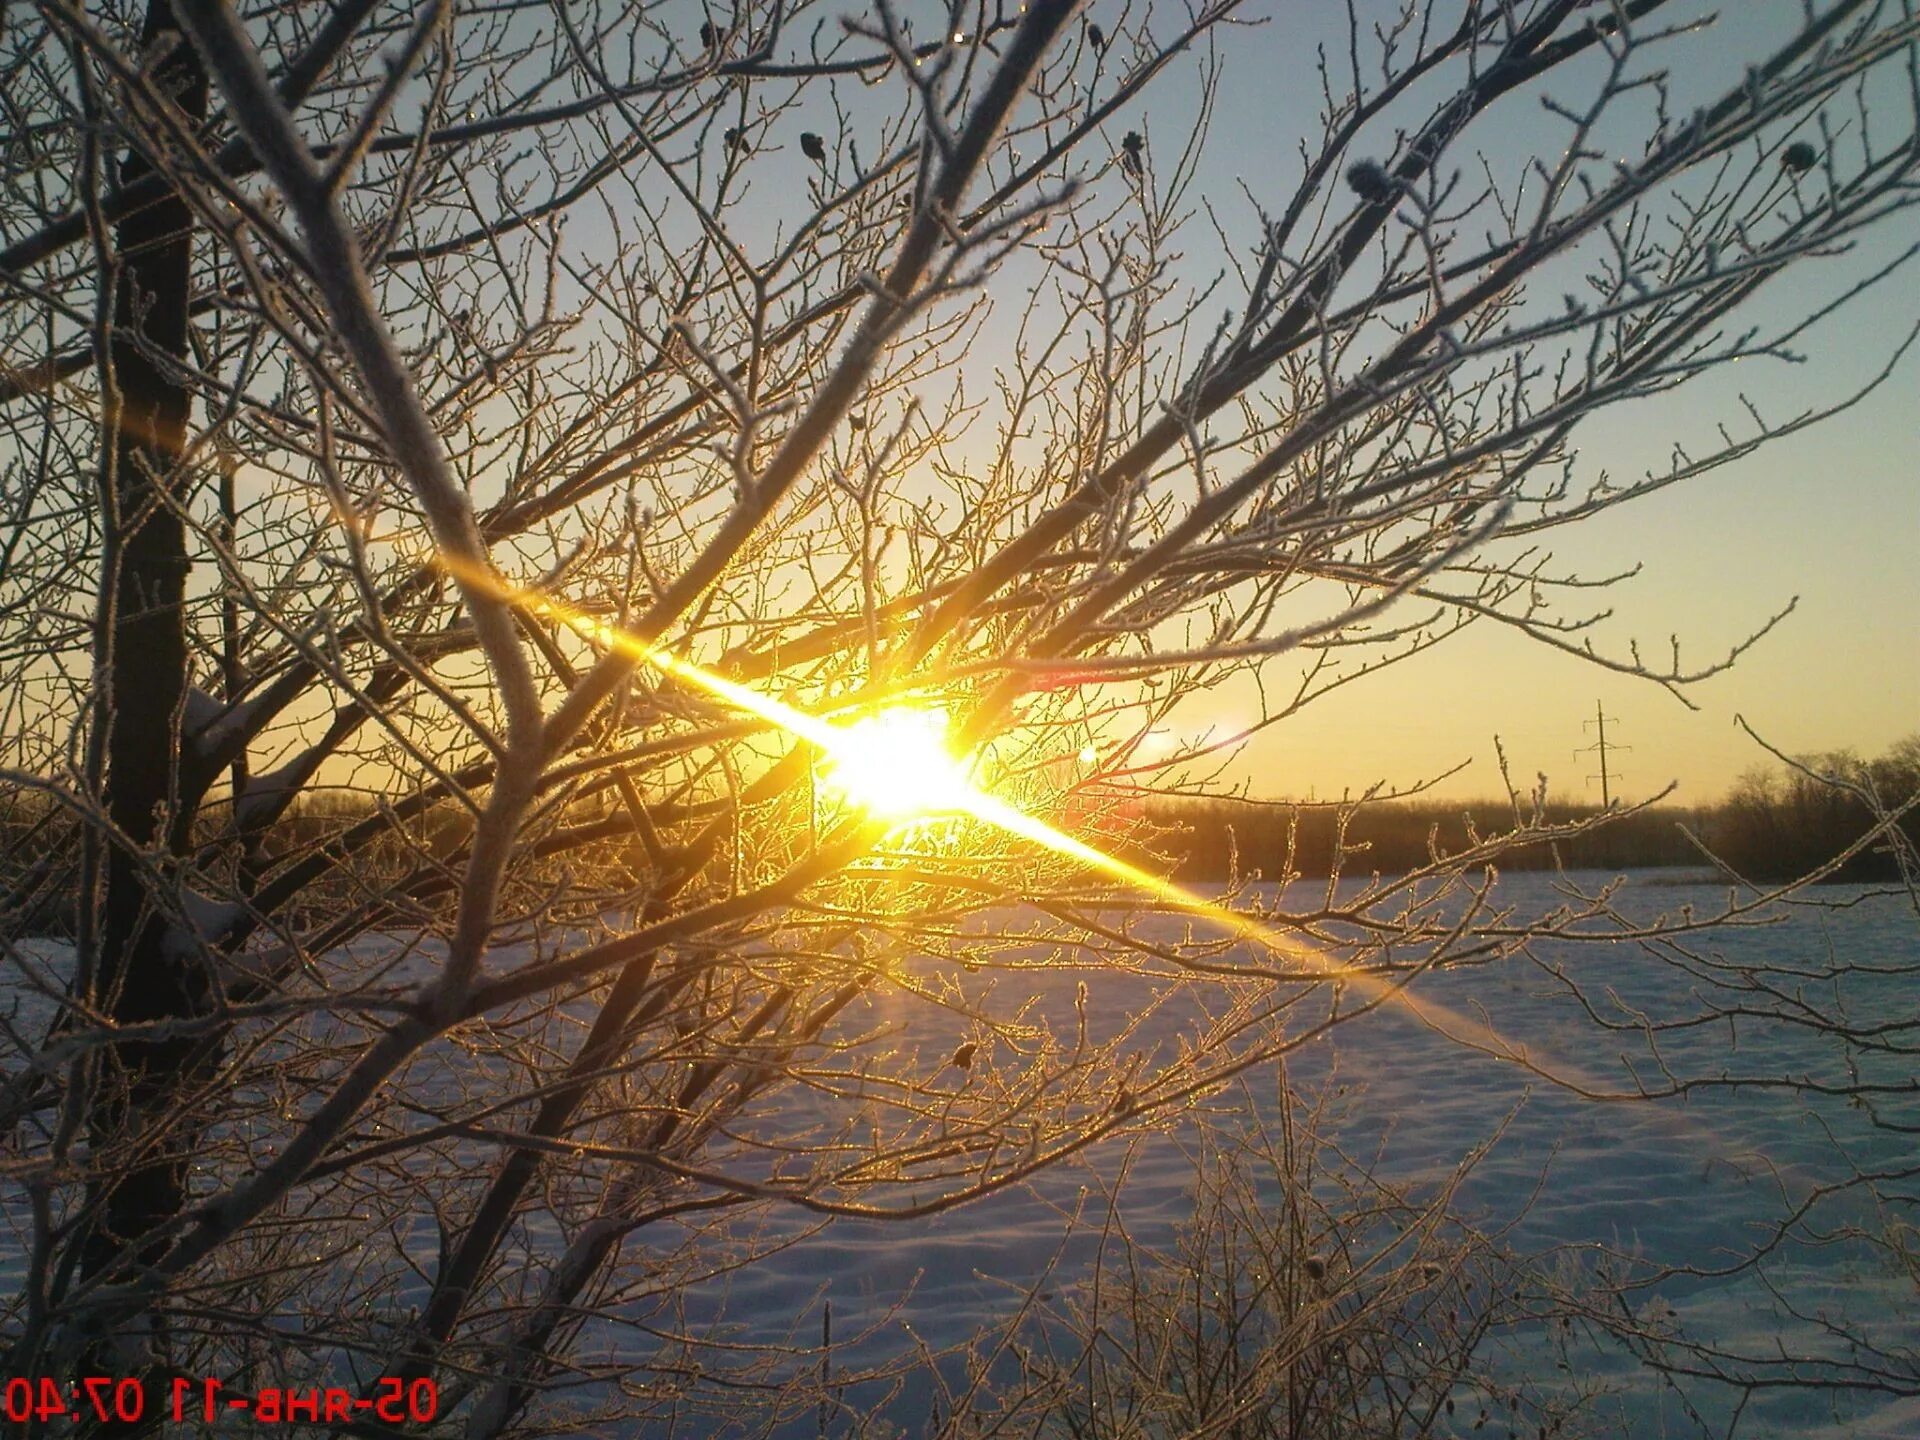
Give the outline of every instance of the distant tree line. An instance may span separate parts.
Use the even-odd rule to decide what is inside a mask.
[[[1916,733],[1870,761],[1845,748],[1746,771],[1718,804],[1696,807],[1656,805],[1624,810],[1606,825],[1587,827],[1602,807],[1569,798],[1549,799],[1542,819],[1578,834],[1508,846],[1498,862],[1503,870],[1715,868],[1715,860],[1747,880],[1780,881],[1806,875],[1858,847],[1824,879],[1861,883],[1899,878],[1898,858],[1884,837],[1860,844],[1875,828],[1875,806],[1895,812],[1910,849],[1920,845],[1920,736]],[[1136,834],[1104,836],[1107,845],[1153,857],[1181,881],[1221,881],[1236,876],[1325,878],[1338,860],[1341,873],[1401,874],[1464,852],[1533,818],[1529,800],[1400,800],[1347,803],[1205,797],[1158,797],[1145,804]],[[72,874],[50,858],[63,852],[54,839],[74,822],[33,792],[0,786],[0,915],[13,933],[70,934]],[[371,795],[332,791],[305,797],[281,816],[259,842],[262,860],[336,845],[342,824],[380,824],[381,802]],[[360,883],[399,878],[415,863],[448,850],[459,823],[452,805],[432,808],[382,836]],[[575,839],[598,833],[589,863],[606,879],[630,881],[644,869],[645,856],[620,812],[590,803],[569,808],[562,830]],[[323,906],[361,897],[326,892],[315,900]]]
[[[1582,826],[1602,813],[1598,805],[1566,798],[1547,800],[1543,819],[1576,834],[1506,847],[1498,863],[1503,870],[1715,868],[1715,860],[1745,879],[1776,882],[1806,875],[1858,847],[1824,879],[1861,883],[1899,878],[1898,858],[1884,837],[1860,844],[1875,828],[1875,808],[1902,813],[1897,823],[1911,849],[1920,845],[1920,733],[1869,761],[1844,748],[1747,770],[1718,804],[1696,807],[1657,805],[1623,811],[1605,826]],[[1139,818],[1155,840],[1107,835],[1109,846],[1152,853],[1181,881],[1221,881],[1236,876],[1324,878],[1338,862],[1342,873],[1401,874],[1469,850],[1531,818],[1532,800],[1415,800],[1343,803],[1204,797],[1161,797],[1148,802]],[[52,839],[72,822],[36,793],[0,787],[0,915],[13,933],[70,934],[72,874],[49,859],[62,851]],[[342,823],[378,824],[382,806],[376,797],[335,791],[311,795],[289,809],[260,840],[261,855],[283,857],[336,842]],[[360,877],[399,876],[423,857],[444,852],[458,826],[452,807],[442,805],[381,837],[376,860]],[[597,870],[641,873],[645,856],[619,813],[591,804],[570,809],[564,831],[574,837],[600,831],[592,860]],[[328,893],[321,904],[359,897]]]
[[[1851,749],[1800,757],[1785,766],[1757,768],[1744,773],[1714,814],[1715,850],[1729,865],[1752,878],[1775,879],[1803,873],[1854,846],[1874,825],[1874,808],[1897,812],[1906,807],[1898,822],[1909,857],[1920,843],[1920,732],[1901,739],[1875,760],[1864,760]],[[1900,869],[1893,845],[1875,842],[1849,859],[1834,873],[1834,879],[1866,881],[1896,878]]]
[[[1849,749],[1798,757],[1787,764],[1750,769],[1716,805],[1697,807],[1658,805],[1624,811],[1610,823],[1563,840],[1542,840],[1508,850],[1499,862],[1507,870],[1692,867],[1711,870],[1715,858],[1744,878],[1775,882],[1811,873],[1858,844],[1875,826],[1874,801],[1893,811],[1920,795],[1920,737],[1917,733],[1870,762]],[[1352,804],[1171,797],[1153,801],[1146,813],[1164,832],[1159,848],[1174,861],[1176,879],[1214,882],[1236,876],[1325,878],[1338,860],[1342,873],[1400,874],[1467,850],[1486,838],[1516,827],[1514,800],[1398,800]],[[1855,883],[1898,878],[1898,861],[1890,844],[1876,841],[1864,846],[1824,878]],[[1562,799],[1547,802],[1546,818],[1569,826],[1602,813],[1594,803]],[[1909,841],[1920,845],[1920,805],[1907,810],[1898,823]]]
[[[1176,879],[1215,882],[1237,876],[1324,878],[1337,866],[1343,874],[1403,874],[1470,849],[1481,840],[1517,828],[1513,802],[1491,799],[1363,802],[1354,804],[1209,799],[1166,799],[1149,807],[1149,816],[1166,831],[1159,848],[1173,859]],[[1697,835],[1715,812],[1671,806],[1655,806],[1621,814],[1609,825],[1560,841],[1538,841],[1507,849],[1498,860],[1500,869],[1703,867],[1711,862],[1687,834]],[[1572,825],[1600,814],[1600,806],[1567,800],[1546,805],[1547,819]]]

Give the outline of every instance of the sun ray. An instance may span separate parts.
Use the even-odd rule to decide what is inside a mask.
[[[1260,919],[1215,902],[1069,834],[973,784],[960,761],[941,752],[959,783],[940,782],[938,811],[965,815],[1043,848],[1300,968],[1303,978],[1326,980],[1349,990],[1366,1005],[1392,1004],[1444,1037],[1481,1052],[1522,1065],[1549,1079],[1595,1095],[1611,1087],[1588,1067],[1513,1043],[1486,1021],[1429,997],[1416,996],[1409,987],[1417,972],[1388,976],[1364,969]],[[859,721],[841,724],[823,719],[692,663],[553,597],[506,585],[492,572],[470,578],[514,603],[548,616],[590,638],[702,690],[735,709],[764,720],[818,750],[835,768],[849,762],[857,773],[863,764],[858,753],[862,740],[874,737]],[[1719,1139],[1687,1116],[1668,1117],[1670,1130],[1716,1154],[1731,1154]],[[848,795],[859,800],[870,786],[864,779]]]
[[[962,813],[1057,854],[1233,936],[1299,965],[1307,974],[1349,986],[1366,1002],[1393,1001],[1440,1033],[1483,1050],[1532,1063],[1485,1022],[1435,1001],[1415,998],[1407,988],[1406,977],[1389,978],[1367,971],[1258,919],[1222,905],[1094,846],[972,784],[960,763],[933,741],[914,750],[932,772],[935,790],[917,812]],[[698,688],[731,707],[764,720],[818,750],[833,768],[859,777],[846,793],[884,818],[909,819],[890,804],[873,804],[885,783],[863,749],[884,733],[891,747],[908,728],[895,722],[871,730],[880,717],[838,725],[697,665],[552,596],[507,584],[493,572],[471,572],[445,557],[441,563],[457,577],[566,625],[580,634]],[[914,778],[913,787],[926,791],[927,776]]]

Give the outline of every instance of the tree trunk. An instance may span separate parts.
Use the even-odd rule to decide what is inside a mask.
[[[189,818],[177,804],[180,714],[190,675],[182,606],[189,569],[185,529],[175,507],[185,488],[179,470],[191,396],[163,359],[187,356],[192,247],[192,215],[182,196],[171,190],[163,200],[125,216],[115,229],[119,266],[110,356],[112,381],[105,400],[101,495],[108,552],[101,585],[111,588],[99,685],[106,740],[106,805],[125,844],[111,845],[106,858],[94,1000],[120,1024],[204,1013],[209,985],[191,947],[166,944],[167,926],[150,893],[150,876],[186,844]],[[83,1246],[81,1272],[90,1276],[131,1258],[127,1245],[177,1213],[184,1198],[186,1159],[176,1144],[154,1145],[140,1132],[165,1113],[189,1074],[198,1041],[118,1044],[109,1054],[94,1092],[89,1121],[93,1156],[109,1165],[128,1154],[127,1166],[99,1177],[90,1196],[94,1219]],[[209,86],[198,57],[178,28],[168,0],[150,0],[142,37],[145,53],[171,47],[156,75],[193,128],[205,119]],[[120,179],[124,187],[153,169],[142,156],[130,153]]]

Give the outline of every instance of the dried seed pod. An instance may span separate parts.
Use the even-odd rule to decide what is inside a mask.
[[[1361,160],[1350,166],[1346,172],[1346,179],[1351,189],[1364,200],[1378,204],[1390,203],[1398,192],[1398,186],[1391,175],[1379,164],[1371,160]]]

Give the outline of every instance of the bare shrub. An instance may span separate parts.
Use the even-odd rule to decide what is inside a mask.
[[[1675,692],[1726,667],[1589,648],[1595,578],[1556,568],[1543,540],[1841,413],[1894,372],[1806,404],[1741,409],[1711,441],[1624,485],[1582,466],[1575,440],[1597,419],[1743,362],[1791,364],[1827,319],[1897,291],[1915,206],[1914,15],[1870,0],[1813,6],[1711,93],[1675,71],[1701,15],[1683,0],[1534,0],[1287,15],[1328,58],[1296,171],[1210,194],[1200,157],[1248,140],[1219,130],[1219,90],[1251,13],[1232,1],[1088,15],[1060,0],[934,14],[768,0],[681,14],[642,5],[43,2],[0,22],[0,708],[7,834],[5,1076],[6,1374],[137,1376],[153,1424],[175,1375],[368,1392],[381,1376],[438,1385],[447,1425],[479,1438],[557,1426],[571,1391],[614,1413],[768,1381],[764,1356],[690,1359],[672,1308],[732,1266],[720,1222],[748,1213],[915,1218],[1005,1189],[1115,1134],[1142,1131],[1455,963],[1524,965],[1543,940],[1679,953],[1711,923],[1758,911],[1631,918],[1604,889],[1517,921],[1491,891],[1504,856],[1591,832],[1514,786],[1505,815],[1409,874],[1282,900],[1238,882],[1207,905],[1154,882],[1167,859],[1144,802],[1204,780],[1211,746],[1151,750],[1183,698],[1261,679],[1259,728],[1476,624],[1502,626]],[[909,822],[837,779],[898,713],[941,714],[969,782]],[[1910,1054],[1911,1012],[1865,1024],[1758,974],[1725,986],[1691,1028],[1757,1007],[1854,1055]],[[1576,1073],[1480,1027],[1461,1037],[1581,1092],[1646,1100],[1753,1077]],[[1136,1045],[1140,1016],[1194,1002],[1180,1046]],[[1095,988],[1036,1018],[1023,986],[1061,976]],[[919,1040],[863,1010],[880,996],[921,1019]],[[1879,1354],[1881,1383],[1914,1387],[1910,1364]],[[953,768],[908,757],[895,789]],[[1634,1029],[1595,996],[1596,1031]],[[1832,1082],[1874,1104],[1882,1081]]]
[[[1575,1387],[1545,1388],[1498,1377],[1489,1369],[1505,1330],[1566,1318],[1558,1277],[1511,1254],[1499,1235],[1482,1234],[1457,1215],[1457,1191],[1478,1157],[1466,1156],[1452,1177],[1419,1193],[1381,1180],[1322,1135],[1327,1094],[1307,1108],[1283,1089],[1271,1120],[1254,1112],[1203,1127],[1196,1136],[1194,1210],[1164,1251],[1137,1243],[1121,1226],[1087,1278],[1029,1358],[1028,1388],[1017,1404],[1037,1433],[1078,1437],[1232,1436],[1252,1440],[1331,1440],[1448,1435],[1494,1421],[1496,1428],[1570,1435],[1583,1397]]]

